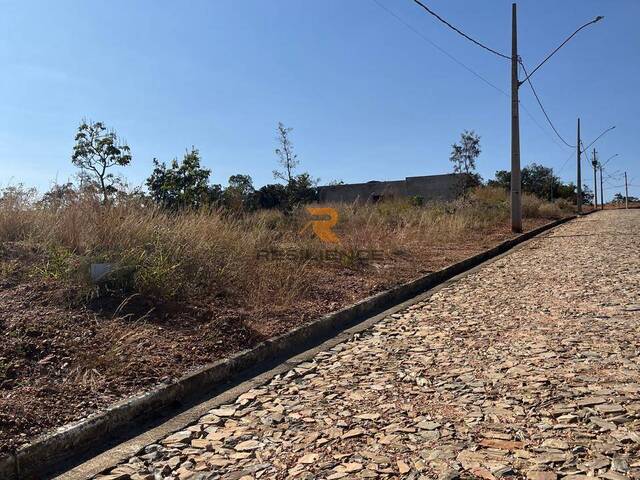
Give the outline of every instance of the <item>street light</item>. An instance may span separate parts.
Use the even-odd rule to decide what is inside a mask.
[[[529,81],[532,75],[558,51],[566,44],[580,31],[588,26],[596,23],[603,19],[603,16],[598,16],[593,20],[584,24],[569,36],[529,73],[525,73],[526,77],[521,83],[518,78],[518,65],[522,63],[518,55],[517,42],[517,8],[515,2],[512,5],[512,29],[511,82],[511,104],[512,108],[511,129],[512,136],[511,143],[511,223],[512,231],[518,233],[522,232],[522,209],[521,186],[520,149],[519,114],[519,88],[525,81]],[[577,147],[579,158],[580,152],[579,143]]]
[[[603,136],[610,131],[616,128],[616,126],[614,125],[605,130],[593,141],[583,149],[582,153],[583,153],[587,152],[588,148],[594,144]]]
[[[603,167],[611,160],[619,155],[618,153],[617,153],[613,155],[606,160],[601,166],[602,167]]]
[[[619,155],[616,153],[607,159],[604,163],[600,163],[599,165],[600,175],[600,181],[601,203],[601,209],[604,209],[604,199],[603,178],[603,169],[606,164],[611,160],[617,156]]]
[[[594,144],[603,136],[608,132],[616,128],[616,125],[612,126],[605,130],[593,141],[587,147],[581,147],[582,143],[580,129],[580,120],[578,117],[577,140],[576,150],[577,152],[577,210],[578,215],[582,214],[582,189],[581,166],[581,155],[585,153],[588,161],[588,148]],[[595,153],[592,163],[594,170],[594,200],[597,208],[597,186],[595,176],[597,162],[595,160]]]
[[[555,49],[536,67],[518,84],[522,85],[525,82],[548,60],[572,38],[580,31],[590,25],[596,23],[604,18],[604,16],[598,16],[593,20],[586,23],[580,27],[573,33],[561,44]]]

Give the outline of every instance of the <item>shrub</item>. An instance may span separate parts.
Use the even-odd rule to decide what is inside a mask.
[[[555,203],[560,210],[566,212],[572,211],[575,207],[569,200],[562,198],[557,200],[556,199]]]
[[[524,217],[541,217],[540,208],[543,203],[541,199],[532,194],[522,193],[522,209]]]
[[[538,211],[538,215],[543,218],[556,219],[560,218],[564,215],[562,211],[557,204],[553,203],[546,202],[541,204]]]
[[[424,204],[424,197],[417,195],[409,197],[409,204],[413,206],[423,206]]]
[[[19,239],[28,237],[31,231],[33,224],[33,219],[36,212],[36,204],[35,206],[36,192],[34,189],[25,188],[21,183],[20,185],[7,187],[0,190],[0,239],[7,241],[13,241]]]

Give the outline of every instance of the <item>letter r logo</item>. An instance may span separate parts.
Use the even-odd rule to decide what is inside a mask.
[[[339,240],[335,233],[332,231],[332,227],[336,225],[338,221],[338,213],[335,209],[328,207],[306,207],[306,210],[313,216],[319,217],[322,216],[328,216],[328,219],[318,220],[310,220],[299,233],[302,234],[311,226],[313,231],[323,242],[330,243],[339,243]]]

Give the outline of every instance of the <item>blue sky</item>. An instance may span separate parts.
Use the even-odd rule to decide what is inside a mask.
[[[187,2],[161,0],[94,2],[60,0],[56,1],[0,1],[0,63],[0,185],[22,182],[45,190],[56,178],[61,183],[75,173],[70,158],[75,130],[83,117],[106,122],[131,144],[134,161],[123,172],[133,184],[142,184],[152,169],[152,159],[171,160],[193,145],[200,149],[204,164],[213,171],[212,182],[225,184],[231,174],[251,174],[257,187],[273,181],[275,129],[278,120],[290,126],[302,169],[327,182],[334,179],[354,182],[450,172],[450,147],[463,129],[473,129],[483,137],[478,169],[486,179],[499,169],[510,169],[510,100],[442,53],[371,0],[194,0]],[[584,30],[534,75],[533,81],[556,127],[569,143],[575,144],[576,118],[580,115],[587,144],[610,124],[618,127],[596,144],[604,160],[615,153],[621,155],[607,165],[608,174],[627,170],[634,186],[640,185],[640,168],[636,159],[640,33],[640,2],[633,0],[526,0],[518,3],[520,55],[531,68],[580,25],[601,14],[606,20]],[[453,33],[409,0],[377,0],[419,32],[505,92],[509,92],[510,63],[479,48]],[[502,53],[510,53],[510,1],[426,0],[427,4],[460,28]],[[521,100],[528,113],[521,111],[522,165],[535,162],[554,167],[565,180],[575,180],[575,155],[554,136],[526,85],[521,88]],[[585,182],[592,184],[592,174],[585,163]],[[629,193],[640,196],[640,187],[633,186]],[[607,187],[622,184],[619,179],[611,179]],[[608,196],[622,189],[610,188]]]

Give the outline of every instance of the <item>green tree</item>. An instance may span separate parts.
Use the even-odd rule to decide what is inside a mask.
[[[186,152],[181,163],[174,159],[169,167],[163,162],[154,159],[154,169],[146,184],[154,201],[164,207],[173,210],[185,208],[197,209],[212,202],[217,201],[220,197],[221,187],[217,185],[209,185],[211,170],[201,167],[199,151],[193,147],[190,151]]]
[[[560,179],[552,173],[554,169],[533,163],[523,169],[521,175],[522,187],[523,191],[534,194],[541,198],[557,198],[558,187],[561,183]]]
[[[560,198],[575,201],[576,193],[576,185],[571,183],[565,184],[553,173],[553,169],[534,163],[522,168],[521,175],[522,191],[533,194],[541,198],[550,198],[548,199]],[[489,186],[499,187],[510,190],[511,173],[505,170],[501,170],[495,172],[495,179],[488,181]]]
[[[224,190],[223,197],[224,205],[235,210],[252,210],[255,206],[255,190],[252,179],[249,175],[236,174],[229,178],[228,187]]]
[[[510,190],[511,173],[505,170],[495,171],[495,178],[487,182],[488,186],[502,188],[506,190]]]
[[[576,186],[573,182],[565,183],[562,182],[556,186],[556,190],[554,194],[554,198],[560,198],[568,200],[575,202],[576,196]]]
[[[113,167],[129,165],[132,159],[129,146],[125,143],[120,141],[115,131],[107,129],[103,122],[82,121],[75,137],[75,144],[71,158],[74,165],[81,169],[81,174],[96,183],[101,193],[103,203],[108,204],[109,196],[117,190],[118,178],[109,170]]]
[[[276,208],[281,208],[287,204],[288,198],[287,188],[281,184],[269,184],[260,188],[256,193],[256,197],[257,205],[261,208],[269,209]]]
[[[594,194],[592,190],[590,189],[588,185],[584,184],[581,191],[582,195],[582,204],[584,205],[592,203],[594,199]],[[574,202],[577,197],[577,193],[576,194],[575,192],[573,196]]]
[[[619,192],[614,195],[613,199],[613,203],[617,204],[618,205],[625,204],[625,196],[621,193]],[[633,196],[629,196],[628,198],[628,202],[631,203],[635,203],[640,202],[639,198]]]
[[[465,130],[461,135],[460,142],[452,144],[452,151],[450,156],[450,160],[453,164],[453,169],[454,173],[461,174],[460,186],[461,194],[465,195],[469,188],[479,182],[479,177],[476,172],[476,161],[481,152],[480,143],[480,137],[473,130],[469,131]]]
[[[317,186],[318,180],[311,177],[308,173],[304,172],[304,173],[294,176],[288,186],[288,191],[291,204],[294,205],[303,204],[313,202],[318,200],[318,191]]]

